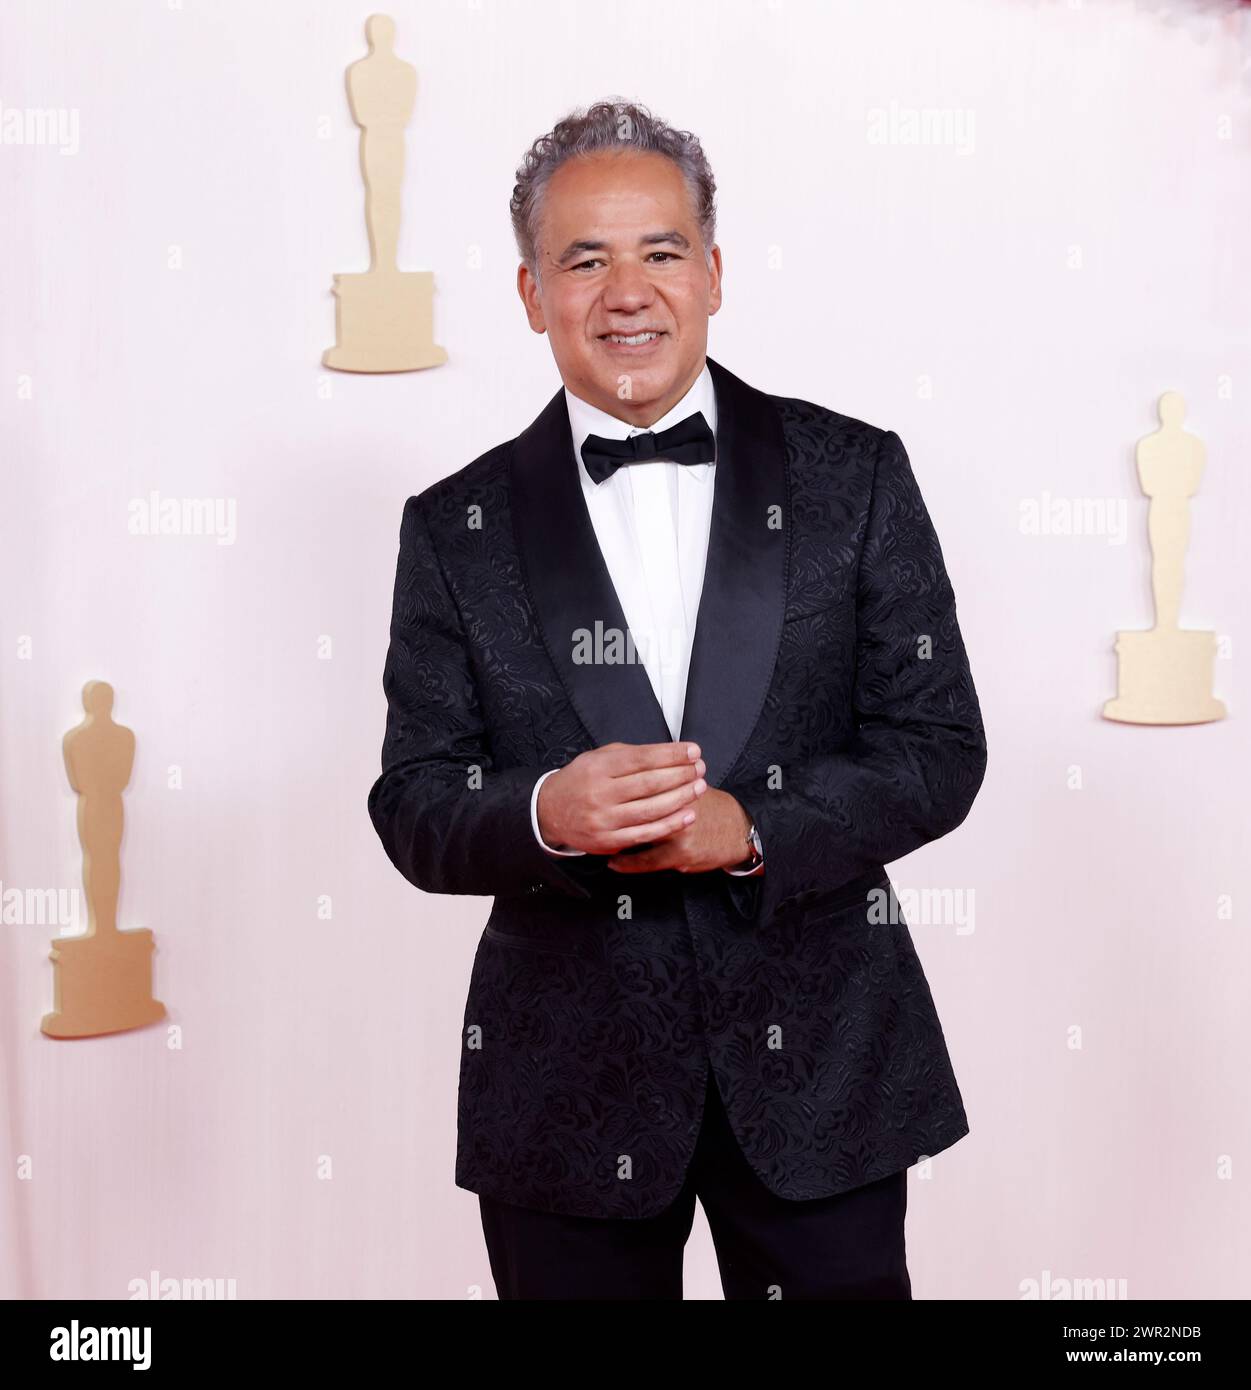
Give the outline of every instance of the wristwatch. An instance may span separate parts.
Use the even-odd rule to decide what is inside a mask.
[[[737,872],[749,871],[758,867],[763,861],[763,848],[759,834],[753,821],[746,836],[746,842],[749,848],[749,857],[734,867]]]

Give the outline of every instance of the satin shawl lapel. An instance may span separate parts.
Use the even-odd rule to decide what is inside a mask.
[[[759,715],[770,682],[780,639],[786,581],[786,466],[780,420],[768,398],[708,358],[717,398],[717,455],[709,546],[693,644],[681,737],[700,744],[710,785],[719,785],[732,768]],[[514,444],[511,471],[511,507],[516,544],[545,647],[593,744],[670,742],[671,736],[642,662],[607,661],[605,642],[628,628],[582,496],[562,387]]]
[[[707,559],[690,664],[681,736],[700,744],[710,785],[719,785],[728,776],[759,717],[772,676],[780,644],[787,577],[789,499],[785,449],[780,418],[770,399],[709,358],[708,364],[716,392],[718,420],[714,499]]]
[[[543,641],[594,747],[617,741],[642,744],[672,741],[642,661],[609,663],[600,655],[604,642],[627,631],[627,624],[598,543],[580,486],[563,387],[514,443],[510,491],[515,539]],[[588,644],[593,660],[584,660]]]

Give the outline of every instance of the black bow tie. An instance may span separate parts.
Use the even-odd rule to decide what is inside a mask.
[[[715,437],[701,412],[695,412],[670,428],[657,433],[646,431],[622,440],[611,439],[589,434],[581,447],[581,456],[590,477],[598,484],[607,479],[622,465],[659,459],[684,464],[705,463],[715,461]]]

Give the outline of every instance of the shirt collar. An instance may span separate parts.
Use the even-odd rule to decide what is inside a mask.
[[[565,392],[575,459],[586,481],[594,484],[585,471],[581,456],[581,447],[588,435],[595,434],[605,438],[622,440],[643,429],[604,411],[575,395],[566,387]],[[715,391],[706,360],[702,370],[685,395],[662,417],[646,429],[659,434],[697,411],[702,413],[715,437],[717,425]],[[712,464],[690,466],[706,472]]]

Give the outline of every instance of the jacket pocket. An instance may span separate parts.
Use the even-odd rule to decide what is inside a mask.
[[[576,956],[584,954],[579,947],[569,940],[557,941],[542,936],[532,937],[503,932],[488,924],[484,929],[484,936],[504,946],[539,952]]]
[[[801,914],[801,919],[805,924],[837,915],[851,907],[860,906],[867,911],[870,893],[876,890],[884,890],[889,893],[891,888],[889,876],[879,868],[864,875],[806,907]]]

